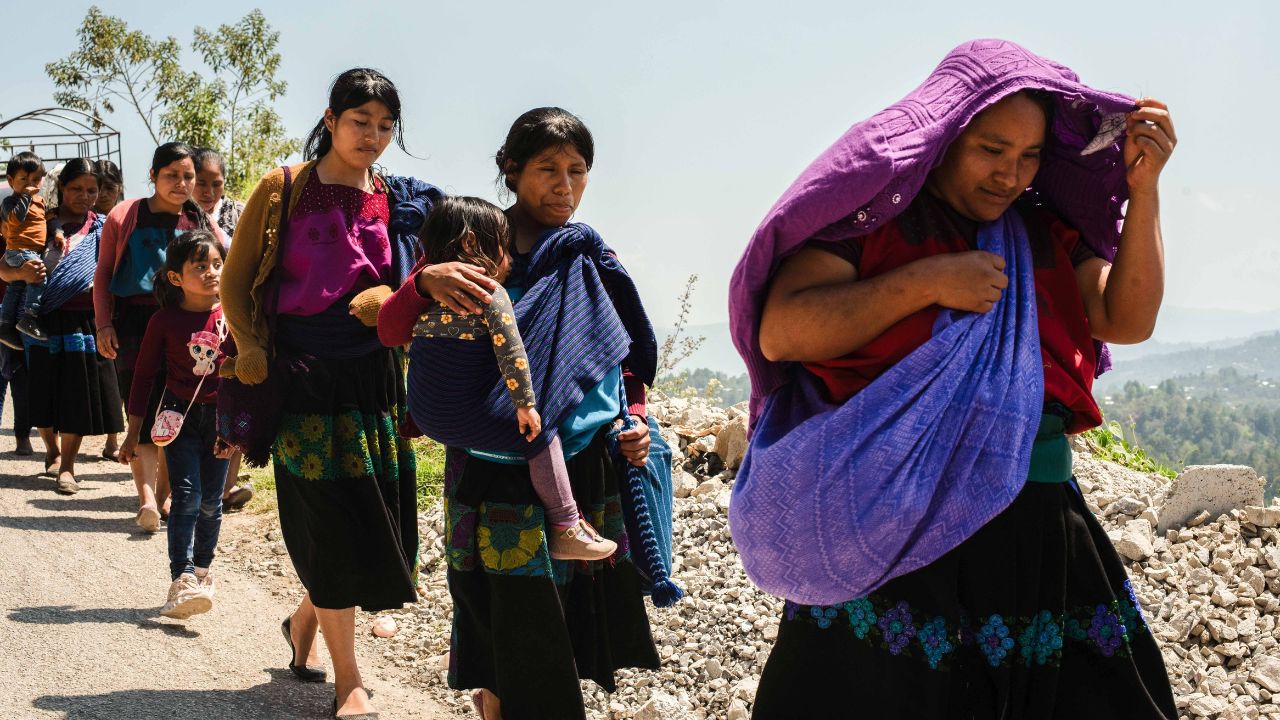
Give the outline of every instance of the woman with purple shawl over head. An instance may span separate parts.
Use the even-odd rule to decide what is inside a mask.
[[[1165,666],[1121,561],[1073,482],[1067,436],[1100,424],[1091,380],[1109,364],[1104,342],[1137,343],[1151,335],[1163,293],[1163,253],[1158,214],[1158,178],[1177,140],[1165,105],[1093,90],[1068,69],[1006,41],[980,39],[953,50],[921,87],[899,103],[852,128],[799,178],[761,223],[734,275],[730,296],[734,339],[752,374],[752,436],[729,509],[733,535],[753,583],[787,600],[781,627],[755,699],[754,717],[1174,718],[1177,714]]]

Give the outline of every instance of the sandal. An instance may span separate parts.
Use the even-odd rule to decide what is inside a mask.
[[[338,705],[336,696],[333,701],[333,717],[340,720],[379,720],[379,713],[375,712],[352,715],[337,715]]]
[[[324,682],[327,677],[326,671],[322,668],[304,665],[295,665],[294,660],[296,651],[291,634],[291,624],[292,616],[288,616],[281,624],[282,633],[289,645],[291,652],[288,668],[296,678],[302,681],[311,683]]]
[[[253,497],[254,493],[251,486],[246,484],[234,487],[223,499],[223,508],[227,511],[235,511],[244,507]]]
[[[152,535],[160,530],[160,512],[152,505],[145,505],[138,510],[135,520],[136,524],[145,532]]]

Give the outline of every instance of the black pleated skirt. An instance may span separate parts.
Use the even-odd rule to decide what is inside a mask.
[[[1168,675],[1120,558],[1073,483],[1051,484],[1029,482],[1011,506],[957,548],[930,565],[890,581],[870,595],[833,606],[802,606],[787,602],[776,643],[762,675],[752,716],[759,720],[824,717],[843,718],[1105,719],[1166,720],[1178,717]]]
[[[297,574],[316,607],[335,609],[359,607],[367,611],[394,609],[415,601],[418,546],[415,457],[409,441],[399,436],[397,428],[406,411],[401,351],[383,348],[354,359],[327,360],[307,358],[307,370],[288,380],[282,426],[272,451],[282,536]]]
[[[631,561],[620,504],[619,479],[605,449],[602,431],[587,448],[567,462],[575,500],[586,517],[601,534],[619,543],[619,551],[609,560],[597,562],[552,561],[547,548],[544,509],[534,492],[526,466],[488,462],[451,448],[446,465],[446,546],[449,586],[454,606],[448,685],[456,689],[487,688],[500,697],[504,720],[578,720],[586,717],[578,678],[593,680],[608,691],[615,690],[614,671],[625,667],[658,668],[659,661],[646,614],[641,579]]]

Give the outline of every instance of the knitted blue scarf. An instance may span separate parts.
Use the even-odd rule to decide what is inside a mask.
[[[527,275],[527,291],[515,305],[516,317],[529,357],[532,378],[544,430],[531,444],[519,434],[514,410],[489,343],[448,338],[415,338],[411,346],[408,384],[410,413],[417,426],[429,437],[448,446],[522,453],[528,458],[544,448],[556,429],[610,369],[624,363],[646,384],[652,384],[656,372],[657,350],[655,335],[631,277],[599,235],[586,224],[574,223],[546,232],[534,248]]]

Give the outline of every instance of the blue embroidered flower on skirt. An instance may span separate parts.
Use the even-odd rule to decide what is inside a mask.
[[[1117,611],[1105,605],[1099,604],[1096,608],[1087,633],[1090,640],[1095,643],[1104,656],[1111,657],[1128,638],[1122,619]]]
[[[863,640],[869,631],[879,620],[871,601],[866,598],[859,598],[842,604],[850,625],[856,637]]]
[[[838,615],[838,608],[829,606],[811,606],[810,613],[815,620],[818,626],[822,629],[826,629],[830,627],[834,618]]]
[[[1002,616],[998,614],[992,614],[987,621],[978,631],[977,640],[978,646],[992,667],[998,667],[1015,644],[1014,639],[1012,638]]]
[[[1132,638],[1137,630],[1146,623],[1142,611],[1140,602],[1130,580],[1126,579],[1123,584],[1127,594],[1128,603],[1121,602],[1120,612],[1127,635]]]
[[[879,619],[878,626],[883,634],[884,640],[888,645],[891,654],[898,655],[906,648],[910,641],[916,634],[916,629],[913,624],[910,609],[906,601],[899,601],[894,607],[883,614]]]
[[[931,669],[936,669],[944,657],[954,649],[954,645],[949,638],[945,618],[940,616],[934,618],[922,626],[918,633],[918,637],[924,652],[927,661]]]
[[[1049,659],[1058,657],[1061,651],[1063,642],[1062,629],[1048,610],[1041,610],[1031,621],[1019,636],[1020,653],[1026,666],[1030,667],[1033,662],[1037,665],[1044,665]]]

